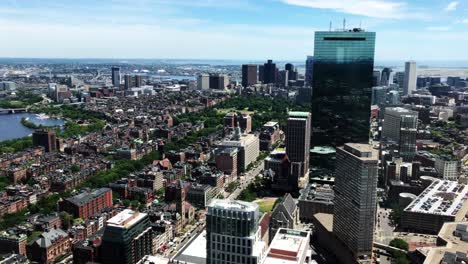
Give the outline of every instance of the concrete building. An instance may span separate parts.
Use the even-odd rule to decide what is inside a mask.
[[[305,80],[305,84],[307,87],[311,87],[312,86],[313,76],[313,69],[314,57],[312,56],[307,56],[306,63]]]
[[[197,76],[197,89],[200,90],[208,90],[210,87],[210,75],[208,74],[201,74]]]
[[[120,67],[112,67],[111,70],[111,75],[112,83],[113,87],[120,87],[121,77],[120,71]]]
[[[288,192],[283,198],[281,202],[276,205],[272,212],[270,217],[269,230],[269,236],[270,234],[269,242],[271,242],[277,233],[280,228],[295,229],[299,228],[300,223],[299,218],[299,209],[296,202],[292,196]]]
[[[288,157],[292,164],[292,173],[300,179],[308,177],[309,169],[310,141],[311,133],[311,114],[308,112],[289,112],[289,117],[287,122],[286,133],[286,153]]]
[[[404,210],[401,219],[401,227],[406,230],[410,230],[425,233],[437,234],[445,222],[449,222],[462,221],[468,212],[468,185],[463,184],[456,181],[440,180],[436,180],[427,188],[409,205]]]
[[[85,220],[95,215],[100,213],[103,209],[107,208],[112,207],[113,203],[112,196],[112,190],[109,188],[102,188],[91,191],[86,191],[72,197],[64,199],[64,200],[59,202],[59,210],[68,212],[75,218],[81,218]]]
[[[206,249],[207,255],[206,264],[224,263],[255,264],[262,263],[266,249],[266,245],[261,239],[261,229],[259,226],[259,220],[260,216],[258,204],[239,201],[221,200],[216,200],[212,201],[208,208],[206,219]]]
[[[436,169],[439,176],[444,180],[457,181],[460,176],[461,165],[461,161],[459,160],[449,159],[440,156],[435,159],[435,169]]]
[[[52,152],[57,150],[57,143],[56,134],[54,130],[40,129],[39,130],[35,130],[33,133],[33,145],[36,146],[40,146],[44,147],[46,152]]]
[[[219,149],[230,148],[238,148],[238,160],[237,167],[239,172],[245,171],[250,164],[254,162],[258,158],[259,154],[259,139],[256,135],[252,134],[241,135],[239,130],[235,135],[227,138],[222,141],[218,146]]]
[[[416,62],[412,61],[409,61],[405,63],[405,70],[403,88],[403,95],[411,95],[415,90],[416,92],[417,76],[417,69]]]
[[[101,263],[105,264],[112,263],[133,264],[138,262],[146,255],[152,255],[152,243],[153,237],[149,218],[148,218],[147,214],[133,211],[129,209],[125,209],[107,221],[102,239],[101,252]]]
[[[229,78],[227,75],[221,74],[210,74],[209,77],[209,89],[220,90],[224,90],[229,84]]]
[[[416,153],[416,140],[418,124],[418,112],[409,110],[405,108],[399,107],[385,107],[385,113],[382,131],[382,136],[384,140],[395,142],[399,146],[400,156],[406,161],[412,160]]]
[[[284,228],[280,228],[275,235],[273,239],[270,244],[267,254],[263,262],[265,264],[302,264],[309,263],[310,257],[308,254],[309,249],[310,233],[308,232],[291,229]]]
[[[375,219],[377,196],[378,160],[378,152],[373,149],[371,145],[365,144],[348,143],[337,149],[337,158],[335,176],[335,190],[333,232],[347,247],[352,253],[354,260],[361,261],[370,262],[372,254],[373,238]]]
[[[278,70],[275,63],[274,64],[272,60],[268,60],[263,66],[263,83],[266,84],[275,84],[277,79],[277,72]]]
[[[3,91],[12,92],[16,90],[16,86],[15,82],[7,81],[3,81],[1,82],[0,83],[0,91]]]
[[[257,65],[255,64],[246,64],[242,65],[242,86],[244,87],[248,87],[257,83]]]
[[[300,191],[300,195],[298,199],[299,213],[299,217],[301,222],[311,223],[313,220],[313,216],[318,213],[322,213],[333,214],[333,208],[334,192],[331,185],[327,184],[310,183],[305,188]]]
[[[425,251],[421,252],[425,258],[423,264],[441,263],[446,264],[457,264],[468,263],[467,255],[468,241],[459,235],[464,230],[459,230],[464,227],[466,231],[466,229],[468,222],[450,222],[444,223],[442,227],[438,233],[436,247],[432,247]],[[417,249],[419,254],[420,251]]]

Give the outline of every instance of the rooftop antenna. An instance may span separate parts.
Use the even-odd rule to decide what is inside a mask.
[[[329,27],[329,31],[332,31],[332,21],[330,21]]]
[[[362,29],[362,20],[360,20],[359,28]]]
[[[346,20],[344,17],[343,22],[343,31],[347,30],[346,29]]]

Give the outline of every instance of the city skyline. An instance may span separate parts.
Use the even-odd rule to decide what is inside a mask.
[[[0,57],[59,58],[157,58],[211,59],[215,58],[259,60],[274,56],[274,60],[303,60],[313,52],[314,31],[328,30],[330,21],[334,22],[331,29],[343,27],[344,18],[348,29],[362,25],[365,30],[377,32],[376,60],[468,60],[460,54],[467,54],[464,39],[468,40],[467,28],[468,24],[468,3],[460,1],[430,1],[423,4],[413,1],[393,1],[387,0],[365,1],[345,0],[339,1],[303,0],[219,1],[205,0],[193,2],[189,1],[143,0],[137,1],[119,0],[95,2],[85,1],[64,4],[58,0],[40,1],[17,1],[11,0],[0,3],[0,13],[4,24],[9,26],[0,29],[1,34],[8,36],[8,40],[0,44]],[[260,11],[268,16],[258,16]]]

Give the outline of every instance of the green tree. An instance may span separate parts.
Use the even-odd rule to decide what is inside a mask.
[[[397,204],[394,204],[392,207],[392,212],[390,214],[390,218],[392,221],[394,225],[398,225],[400,222],[401,216],[403,212],[404,208],[403,208]]]
[[[64,211],[63,211],[59,214],[62,224],[64,230],[68,230],[69,226],[70,227],[73,220],[73,216],[68,213]]]
[[[398,248],[403,250],[408,251],[409,247],[408,243],[404,240],[402,239],[396,238],[392,240],[391,240],[389,244],[390,246]]]

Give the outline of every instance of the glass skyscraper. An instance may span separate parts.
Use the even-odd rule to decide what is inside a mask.
[[[327,145],[335,147],[350,142],[367,143],[369,139],[371,102],[375,45],[375,32],[366,32],[360,29],[342,31],[324,31],[315,33],[314,62],[313,61],[312,124],[313,134],[311,139],[314,146]]]

